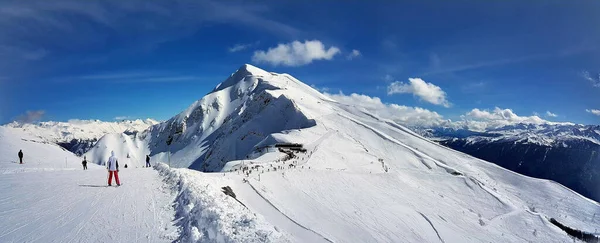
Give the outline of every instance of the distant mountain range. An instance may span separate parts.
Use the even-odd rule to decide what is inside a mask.
[[[113,122],[108,122],[96,120],[71,120],[67,122],[57,122],[53,121],[34,123],[22,123],[14,122],[4,125],[4,127],[24,132],[26,134],[40,139],[45,142],[55,143],[77,155],[81,155],[91,149],[98,140],[105,135],[111,133],[122,133],[131,134],[146,130],[150,126],[159,122],[151,119],[139,120],[125,120]]]
[[[533,177],[554,180],[593,200],[600,201],[600,193],[597,189],[600,184],[600,125],[588,125],[560,124],[556,125],[544,124],[516,124],[487,130],[483,132],[444,127],[420,129],[416,129],[419,133],[448,147],[496,164],[516,172]]]

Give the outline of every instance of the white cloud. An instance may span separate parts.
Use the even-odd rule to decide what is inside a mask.
[[[305,41],[304,43],[297,41],[285,44],[278,44],[277,47],[270,48],[266,51],[259,50],[254,52],[252,59],[253,62],[262,63],[269,63],[275,66],[281,65],[286,66],[300,66],[312,63],[315,60],[331,60],[335,55],[340,53],[340,49],[334,46],[330,46],[327,50],[321,41],[315,40],[311,41]]]
[[[444,119],[443,116],[434,111],[418,107],[411,107],[402,105],[383,103],[380,98],[357,94],[346,95],[341,92],[337,94],[324,93],[325,95],[341,103],[361,108],[382,118],[392,120],[400,124],[410,127],[419,127],[423,128],[440,127],[462,128],[477,131],[484,131],[510,125],[523,124],[573,124],[566,122],[551,122],[543,119],[537,116],[520,116],[516,114],[510,109],[502,109],[497,107],[493,110],[488,110],[474,109],[461,116],[461,120],[453,121],[448,119]],[[586,110],[594,113],[600,116],[600,110]]]
[[[431,83],[428,83],[423,80],[419,78],[409,78],[409,83],[405,83],[397,81],[392,83],[388,86],[388,95],[396,94],[411,93],[416,96],[423,100],[436,105],[442,105],[445,107],[450,107],[451,104],[447,101],[446,94],[440,87],[435,85]]]
[[[543,119],[536,115],[532,116],[519,116],[510,109],[502,109],[496,106],[495,109],[490,111],[488,110],[482,110],[475,108],[461,117],[463,120],[455,124],[472,130],[481,131],[497,128],[509,125],[513,125],[521,123],[524,124],[569,124],[567,123],[563,123],[551,122]]]
[[[337,94],[331,94],[325,93],[325,95],[341,103],[363,108],[374,114],[385,119],[389,119],[404,125],[411,126],[420,126],[422,127],[437,126],[445,122],[442,116],[433,111],[418,107],[412,107],[395,104],[387,104],[382,102],[380,98],[367,96],[354,93],[350,95],[346,95],[341,92]]]
[[[593,77],[592,76],[588,71],[583,71],[581,74],[583,78],[591,82],[593,87],[599,87],[600,89],[600,74],[598,74]]]
[[[129,116],[118,116],[113,119],[115,120],[124,120],[131,119],[131,117]]]
[[[557,117],[558,115],[549,111],[547,111],[546,114],[546,116],[551,117]]]
[[[600,110],[594,109],[586,109],[586,112],[591,113],[595,115],[600,116]]]
[[[504,121],[519,122],[528,121],[528,123],[540,123],[545,121],[537,116],[519,116],[510,109],[502,109],[498,107],[495,107],[494,111],[482,110],[476,108],[467,113],[466,112],[466,116],[472,118],[486,120],[493,120]]]
[[[244,50],[250,47],[251,46],[253,45],[251,44],[235,44],[237,45],[232,46],[234,47],[228,48],[228,51],[234,53],[232,52],[236,52]]]
[[[348,60],[352,60],[356,58],[361,56],[361,52],[359,50],[353,49],[351,53],[347,55],[346,59]]]
[[[26,111],[26,113],[18,116],[13,120],[16,121],[20,123],[30,123],[38,121],[44,116],[46,112],[43,110],[37,110],[33,111]]]
[[[331,89],[327,87],[319,87],[313,84],[311,85],[309,85],[313,88],[319,91],[320,92],[329,92]]]

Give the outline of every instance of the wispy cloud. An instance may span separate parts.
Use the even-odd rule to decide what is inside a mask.
[[[472,94],[475,93],[479,93],[485,90],[487,86],[487,82],[481,81],[477,81],[479,82],[471,82],[464,85],[461,88],[464,93]]]
[[[581,74],[582,77],[587,80],[590,81],[593,87],[597,87],[600,88],[600,74],[597,74],[593,76],[587,71],[583,71]]]
[[[381,48],[386,51],[390,52],[394,52],[397,51],[398,47],[399,46],[395,43],[397,42],[395,37],[387,37],[381,41]]]
[[[600,116],[600,110],[596,109],[586,109],[586,112],[590,113],[594,115]]]
[[[436,54],[433,55],[430,61],[431,70],[424,73],[421,75],[429,75],[474,70],[484,68],[502,66],[506,65],[545,59],[549,58],[564,57],[579,54],[597,49],[594,47],[578,47],[576,48],[568,48],[557,52],[549,53],[541,53],[526,55],[515,57],[491,60],[485,60],[478,62],[455,65],[456,66],[443,67],[441,58]]]
[[[236,52],[244,50],[250,47],[252,45],[250,44],[235,44],[237,45],[232,46],[234,47],[228,48],[228,51],[234,53],[232,52]]]
[[[266,51],[259,50],[255,52],[252,58],[253,62],[262,63],[268,63],[276,66],[280,65],[287,66],[300,66],[309,64],[316,60],[331,60],[336,55],[340,53],[340,49],[338,47],[332,46],[328,48],[319,40],[313,40],[311,41],[303,41],[305,42],[296,41],[284,44],[278,44],[276,47],[270,48]]]
[[[326,93],[324,92],[329,92],[332,90],[328,87],[319,87],[313,84],[311,85],[309,85],[313,88],[319,91],[319,92]]]
[[[38,121],[40,121],[45,114],[46,112],[43,110],[35,110],[33,111],[26,111],[25,113],[18,116],[13,120],[20,123],[30,123]]]
[[[236,44],[232,47],[228,48],[228,51],[232,53],[241,51],[252,48],[252,47],[256,46],[260,43],[258,40],[257,42],[251,43],[240,44]]]
[[[113,118],[115,119],[113,120],[124,120],[131,119],[131,117],[129,116],[118,116]]]
[[[346,57],[347,60],[352,60],[361,56],[362,55],[360,51],[355,49],[353,49]]]
[[[558,117],[558,115],[549,111],[547,111],[546,114],[547,117]]]
[[[100,81],[120,83],[150,83],[173,82],[184,82],[206,80],[211,79],[218,80],[218,77],[208,77],[204,76],[188,75],[170,74],[165,72],[151,71],[134,71],[132,72],[123,72],[105,73],[86,75],[73,77],[62,78],[58,80],[65,81]]]
[[[392,82],[394,81],[394,77],[392,75],[388,74],[386,74],[383,78],[384,81],[388,82]]]
[[[406,83],[398,81],[391,83],[388,87],[387,91],[388,95],[410,93],[414,95],[427,102],[437,105],[441,105],[445,107],[450,107],[451,104],[447,101],[446,94],[440,87],[435,85],[431,83],[428,83],[423,80],[419,78],[409,78],[409,83]]]
[[[167,2],[134,0],[126,1],[104,1],[94,0],[84,1],[75,0],[35,1],[0,1],[0,70],[6,70],[3,75],[12,76],[31,73],[31,67],[17,71],[15,67],[23,66],[14,62],[18,60],[27,61],[40,60],[58,51],[76,53],[80,50],[86,50],[102,48],[108,39],[135,40],[116,42],[111,51],[84,56],[96,60],[104,60],[108,57],[119,56],[119,53],[129,55],[154,49],[160,44],[186,37],[195,33],[208,24],[227,24],[252,29],[263,33],[285,38],[296,38],[302,34],[301,30],[271,18],[273,11],[268,5],[255,2],[202,0],[202,1],[175,0]],[[81,58],[62,59],[47,64],[72,67],[81,63]]]
[[[40,60],[47,56],[49,53],[47,50],[39,48],[37,49],[30,49],[14,45],[2,45],[0,42],[0,58],[7,57],[13,58],[12,62],[13,61],[35,61]]]

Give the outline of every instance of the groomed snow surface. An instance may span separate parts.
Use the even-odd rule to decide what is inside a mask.
[[[178,238],[178,230],[173,224],[174,211],[171,205],[173,197],[154,170],[149,169],[122,169],[119,176],[123,185],[116,188],[114,181],[112,187],[107,186],[107,170],[79,170],[6,174],[0,176],[0,191],[2,196],[0,202],[0,242],[171,242]]]

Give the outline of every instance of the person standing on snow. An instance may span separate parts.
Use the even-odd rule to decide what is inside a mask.
[[[146,167],[151,167],[150,163],[150,159],[149,155],[146,155]]]
[[[23,164],[23,153],[21,149],[18,153],[19,161],[20,159],[20,164]]]
[[[86,170],[87,170],[87,161],[85,156],[84,155],[84,160],[82,161],[83,169]]]
[[[108,186],[111,186],[111,183],[113,175],[114,173],[115,180],[117,184],[117,186],[120,186],[120,183],[118,175],[118,161],[115,155],[114,151],[111,151],[111,156],[108,160],[107,164],[107,168],[109,173],[108,184]]]

